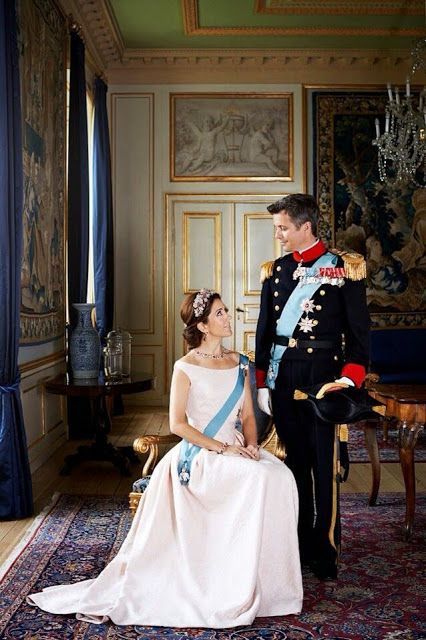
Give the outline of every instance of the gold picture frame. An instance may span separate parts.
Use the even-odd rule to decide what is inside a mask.
[[[293,180],[293,93],[179,93],[170,95],[170,139],[171,143],[170,166],[170,181],[237,181],[276,181],[289,182]]]

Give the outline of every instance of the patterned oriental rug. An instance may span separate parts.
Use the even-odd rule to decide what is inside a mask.
[[[380,497],[380,504],[373,508],[366,507],[366,496],[357,494],[343,494],[342,505],[344,538],[339,581],[322,583],[309,572],[304,573],[304,611],[298,616],[256,619],[252,626],[226,630],[162,628],[87,624],[69,616],[50,615],[26,604],[25,596],[46,586],[95,577],[118,550],[131,523],[126,498],[63,495],[38,519],[14,554],[0,570],[0,638],[4,640],[21,638],[43,640],[149,640],[154,639],[181,640],[192,638],[203,640],[379,640],[421,640],[426,638],[426,593],[425,566],[426,494],[417,497],[417,517],[412,541],[406,544],[402,541],[400,525],[404,515],[404,500],[402,494],[385,494]]]
[[[348,447],[350,462],[354,463],[363,462],[369,462],[368,454],[365,445],[365,438],[363,429],[354,424],[349,426],[349,438]],[[382,462],[399,462],[398,441],[398,437],[397,430],[393,428],[388,430],[388,437],[386,443],[383,438],[383,429],[377,428],[377,437],[380,460]],[[426,434],[424,430],[419,434],[415,449],[415,462],[426,462]]]

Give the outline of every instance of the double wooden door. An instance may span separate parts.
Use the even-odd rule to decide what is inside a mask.
[[[225,347],[241,351],[254,351],[255,334],[260,302],[260,268],[262,263],[280,255],[280,246],[274,239],[272,219],[265,207],[281,196],[185,195],[172,194],[167,197],[168,315],[168,351],[170,364],[184,353],[184,346],[179,308],[185,294],[205,287],[220,292],[232,315],[233,336],[225,341]]]

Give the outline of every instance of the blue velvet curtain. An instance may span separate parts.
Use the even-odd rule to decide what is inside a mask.
[[[20,288],[23,229],[22,228],[23,186],[20,91],[15,4],[14,0],[0,0],[0,211],[0,305],[1,311],[0,334],[0,520],[26,518],[33,512],[31,479],[20,393],[18,362],[19,337]]]
[[[113,222],[111,172],[109,133],[106,99],[107,93],[107,86],[101,78],[95,78],[95,110],[93,156],[93,243],[96,314],[97,326],[101,339],[104,339],[113,326],[114,292]]]
[[[68,181],[68,298],[70,325],[74,326],[75,316],[72,304],[76,302],[87,302],[87,294],[88,264],[89,244],[89,190],[88,147],[87,115],[85,69],[85,52],[84,43],[76,31],[71,31],[70,65],[70,97],[69,120],[69,158]]]
[[[74,302],[87,302],[88,261],[89,253],[89,172],[85,61],[85,48],[82,40],[76,31],[72,30],[70,45],[70,82],[68,188],[68,278],[69,336],[75,326],[77,317],[72,305]],[[85,437],[91,434],[90,404],[86,398],[67,398],[69,433],[70,438]]]

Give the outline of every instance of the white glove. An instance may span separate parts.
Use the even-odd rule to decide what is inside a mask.
[[[346,384],[350,386],[355,386],[355,383],[348,377],[346,375],[335,380],[336,383],[342,383]]]
[[[268,415],[272,416],[272,410],[270,394],[270,390],[267,388],[260,388],[257,392],[257,402],[258,406],[262,411]]]

